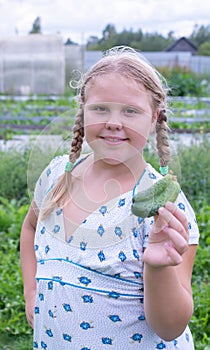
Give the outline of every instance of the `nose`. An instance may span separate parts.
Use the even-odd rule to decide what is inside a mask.
[[[106,122],[106,128],[110,130],[121,130],[123,126],[122,121],[120,115],[120,113],[118,112],[113,112],[109,114]]]

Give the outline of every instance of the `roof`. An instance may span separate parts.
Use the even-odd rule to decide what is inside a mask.
[[[78,45],[78,44],[74,42],[73,42],[69,37],[65,43],[65,45]]]
[[[190,40],[185,37],[182,37],[180,38],[166,48],[164,51],[168,52],[173,51],[179,51],[192,52],[190,53],[195,54],[197,52],[197,48]]]

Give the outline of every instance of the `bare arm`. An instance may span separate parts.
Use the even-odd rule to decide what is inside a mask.
[[[189,322],[193,312],[193,301],[191,287],[191,279],[194,260],[196,252],[196,246],[188,246],[188,232],[186,219],[182,211],[177,208],[173,203],[168,203],[162,211],[152,230],[149,244],[144,253],[144,273],[145,295],[145,310],[146,318],[151,327],[159,336],[167,341],[173,340],[183,332]],[[164,224],[161,229],[157,226]]]
[[[34,201],[32,201],[31,205],[23,223],[21,232],[20,243],[20,254],[22,273],[24,285],[24,296],[26,303],[26,316],[29,323],[33,328],[33,315],[35,299],[36,287],[36,282],[35,278],[36,272],[36,261],[34,249],[34,239],[36,227],[38,213],[38,209]]]

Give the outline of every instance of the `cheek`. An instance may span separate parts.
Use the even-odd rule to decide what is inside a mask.
[[[84,124],[84,130],[85,138],[87,142],[90,142],[96,139],[101,129],[101,124],[91,123],[91,121],[88,121],[90,122]]]
[[[91,132],[93,133],[100,129],[102,125],[102,120],[99,119],[101,118],[97,118],[89,112],[85,112],[87,113],[84,113],[84,129],[86,133],[90,133]]]
[[[151,124],[146,123],[142,122],[138,124],[140,125],[136,125],[129,129],[129,132],[130,136],[134,143],[144,145],[146,144],[148,137],[150,133],[151,128]]]
[[[135,145],[137,149],[143,149],[145,146],[147,142],[147,139],[149,139],[142,134],[138,134],[138,135],[135,140]]]

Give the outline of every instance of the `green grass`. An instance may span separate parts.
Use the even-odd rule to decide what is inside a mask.
[[[21,336],[17,337],[10,335],[10,336],[6,334],[0,334],[0,350],[29,350],[33,349],[33,339],[32,334],[27,336]]]

